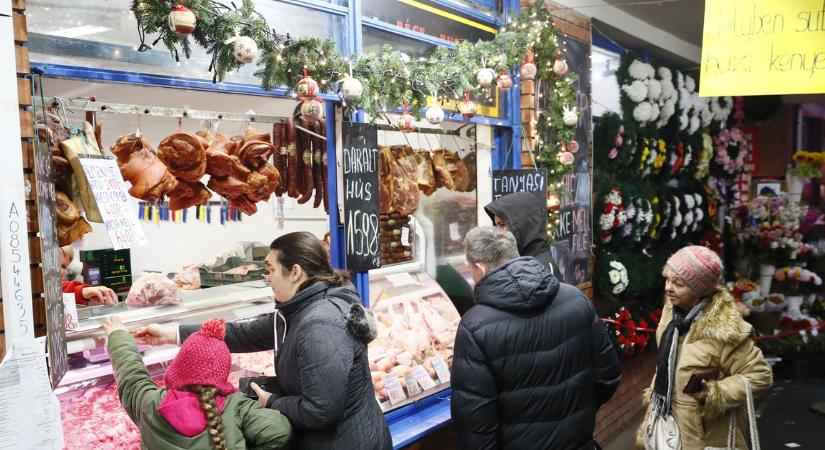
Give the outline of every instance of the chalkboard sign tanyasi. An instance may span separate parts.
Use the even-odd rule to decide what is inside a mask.
[[[495,200],[510,193],[519,192],[529,192],[535,194],[542,204],[546,204],[547,198],[547,168],[538,168],[540,169],[508,170],[494,170],[492,180],[493,184],[492,188],[493,200]]]
[[[55,389],[68,368],[68,358],[65,333],[63,301],[61,283],[60,252],[57,236],[57,225],[54,220],[55,216],[55,191],[52,173],[51,152],[46,142],[38,142],[35,147],[35,170],[41,249],[44,294],[46,305],[47,339],[48,364],[51,384]]]
[[[492,179],[493,185],[493,201],[505,195],[516,192],[529,192],[535,195],[541,206],[547,204],[547,168],[540,168],[538,169],[508,170],[494,170]],[[547,228],[547,215],[545,213],[543,230]]]
[[[379,204],[377,129],[374,125],[355,123],[343,123],[343,177],[344,199],[345,244],[346,267],[350,272],[361,272],[380,267]]]

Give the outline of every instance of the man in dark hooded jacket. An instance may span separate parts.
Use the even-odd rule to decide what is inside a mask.
[[[533,256],[546,266],[554,277],[563,278],[551,256],[549,244],[547,240],[547,213],[545,205],[533,194],[526,192],[516,192],[501,197],[484,207],[496,227],[510,231],[516,239],[519,256]]]
[[[561,283],[534,257],[518,257],[516,242],[511,233],[492,227],[480,227],[470,231],[465,238],[466,257],[475,281],[474,293],[477,304],[462,317],[456,336],[451,382],[453,390],[451,408],[454,425],[462,449],[513,449],[592,450],[596,410],[614,394],[621,377],[618,358],[605,329],[588,299],[575,287]]]

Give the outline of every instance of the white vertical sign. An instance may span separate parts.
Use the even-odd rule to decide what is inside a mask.
[[[60,450],[64,446],[58,401],[50,386],[44,349],[34,339],[31,282],[24,186],[19,111],[13,29],[10,0],[0,0],[0,54],[7,63],[0,67],[0,123],[4,124],[4,132],[0,134],[0,148],[7,149],[0,167],[0,276],[2,282],[6,353],[0,366],[0,447],[26,450]]]
[[[12,18],[8,16],[0,16],[0,53],[8,63],[0,66],[0,123],[4,124],[3,131],[0,135],[0,149],[17,149],[4,152],[3,160],[0,166],[0,274],[2,278],[3,303],[6,347],[10,350],[15,342],[26,339],[34,339],[32,305],[32,300],[26,207],[21,146],[21,134],[17,90],[17,85]],[[11,4],[9,0],[2,0],[2,12],[11,12]]]

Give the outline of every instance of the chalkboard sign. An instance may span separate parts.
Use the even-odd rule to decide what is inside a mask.
[[[344,199],[345,244],[346,268],[353,272],[361,272],[380,267],[379,208],[378,160],[377,129],[374,125],[355,123],[343,123],[343,177]]]
[[[579,146],[572,169],[562,180],[560,192],[559,226],[555,233],[555,244],[551,249],[551,254],[560,271],[559,278],[564,282],[575,285],[591,280],[590,264],[592,235],[591,198],[591,144],[590,139],[592,127],[590,97],[591,88],[590,75],[590,44],[567,36],[565,58],[568,64],[570,73],[575,73],[579,78],[574,86],[577,90],[577,106],[579,117],[576,132],[576,140]],[[548,82],[542,85],[543,99],[552,98]]]
[[[115,250],[145,246],[148,242],[139,222],[138,217],[131,204],[129,195],[124,185],[125,184],[116,160],[109,158],[96,158],[84,157],[79,159],[102,216],[108,234]]]
[[[547,171],[545,167],[538,169],[512,170],[493,170],[492,185],[493,201],[505,195],[516,192],[529,192],[534,194],[544,206],[547,202]]]
[[[55,389],[68,368],[68,359],[65,332],[63,298],[61,283],[60,249],[57,237],[57,224],[54,219],[56,215],[55,210],[55,189],[52,175],[51,152],[46,142],[38,142],[35,147],[35,170],[41,249],[44,296],[46,304],[47,339],[48,363],[51,385]]]

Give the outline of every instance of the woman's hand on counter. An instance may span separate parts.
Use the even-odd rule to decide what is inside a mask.
[[[115,331],[120,330],[128,331],[124,325],[119,317],[115,315],[109,315],[106,319],[102,325],[102,327],[107,337]]]
[[[177,331],[176,327],[172,327],[155,324],[150,324],[150,325],[135,329],[131,332],[137,341],[139,343],[149,345],[177,344]]]
[[[102,286],[97,286],[93,287],[86,287],[82,289],[81,294],[83,298],[97,304],[108,305],[117,304],[119,300],[116,294],[112,289]]]

